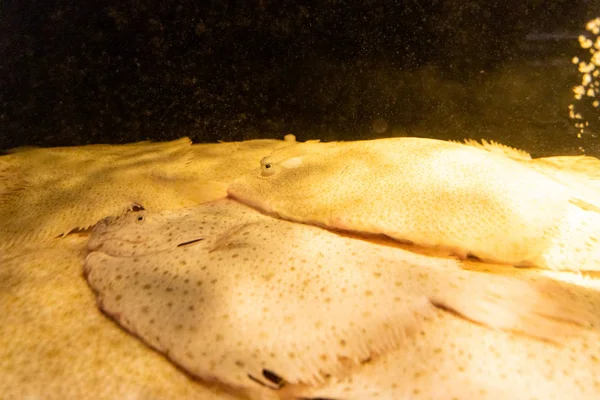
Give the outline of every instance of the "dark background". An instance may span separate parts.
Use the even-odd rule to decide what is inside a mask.
[[[1,3],[0,32],[0,149],[23,145],[51,146],[130,142],[148,139],[167,140],[189,135],[195,142],[229,141],[263,137],[279,137],[292,132],[300,139],[358,139],[399,135],[412,135],[457,139],[465,137],[494,139],[541,154],[561,153],[600,153],[595,131],[599,116],[590,109],[585,115],[592,125],[582,139],[578,139],[566,107],[572,99],[571,89],[580,79],[570,59],[580,51],[576,39],[588,20],[600,14],[600,2],[579,0],[502,0],[354,1],[232,0],[210,1],[176,0],[146,1],[5,0]]]

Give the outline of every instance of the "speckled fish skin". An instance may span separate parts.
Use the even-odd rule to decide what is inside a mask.
[[[117,217],[109,217],[99,222],[95,227],[87,246],[89,251],[101,251],[107,254],[117,256],[127,256],[146,255],[176,248],[179,244],[193,241],[199,238],[215,236],[225,230],[237,225],[242,221],[249,223],[270,218],[245,205],[230,199],[224,199],[206,203],[201,207],[194,207],[158,212],[149,212],[145,210],[133,212]]]
[[[576,324],[597,327],[600,323],[598,315],[578,306],[553,285],[530,285],[513,279],[463,271],[456,260],[416,254],[396,247],[343,236],[317,227],[240,212],[249,209],[228,199],[190,209],[151,215],[141,221],[145,238],[158,237],[169,243],[160,251],[156,252],[155,241],[130,241],[140,229],[134,215],[115,221],[119,229],[99,228],[105,241],[113,243],[109,248],[98,242],[85,261],[87,280],[96,293],[100,307],[126,329],[194,375],[206,379],[216,379],[231,386],[251,389],[259,386],[255,380],[273,386],[262,372],[267,369],[292,384],[317,385],[328,376],[337,376],[370,357],[400,348],[438,306],[493,328],[512,330],[536,337],[560,341],[581,330]],[[218,208],[225,212],[227,206],[231,211],[221,230],[215,229],[209,215]],[[193,229],[197,240],[191,243],[187,229]],[[180,228],[165,229],[169,225],[185,222]]]
[[[82,263],[86,253],[87,235],[78,234],[0,252],[0,357],[0,399],[5,400],[112,400],[116,399],[159,400],[241,400],[245,397],[237,396],[221,387],[209,386],[190,378],[161,356],[121,329],[98,310],[95,299],[82,275]]]
[[[191,142],[187,137],[170,142],[156,143],[144,142],[121,145],[99,145],[19,150],[12,154],[0,157],[0,250],[23,244],[50,239],[77,229],[86,229],[108,215],[118,215],[137,204],[149,209],[157,210],[189,206],[197,203],[199,196],[189,191],[194,182],[187,179],[173,179],[178,172],[185,169],[192,156]]]
[[[421,332],[410,338],[402,348],[364,365],[347,377],[330,380],[320,388],[286,387],[287,398],[318,398],[323,397],[348,400],[424,400],[441,399],[488,400],[507,399],[530,400],[553,400],[574,399],[597,400],[600,396],[600,331],[582,331],[576,336],[562,342],[560,346],[526,337],[488,329],[440,311],[436,311],[435,316],[425,323]],[[574,273],[552,271],[553,284],[558,284],[574,296],[582,307],[600,312],[600,280]],[[541,283],[550,280],[537,270],[477,263],[475,269],[489,273],[517,277],[524,281]],[[555,278],[576,284],[556,282]]]
[[[226,197],[227,184],[252,169],[256,161],[278,148],[295,142],[293,135],[287,135],[285,140],[254,140],[242,142],[193,144],[187,137],[171,142],[144,142],[121,145],[94,145],[43,149],[39,148],[17,149],[7,156],[0,156],[0,251],[23,244],[52,239],[78,229],[87,229],[104,217],[121,215],[135,206],[154,211],[185,207]]]
[[[473,255],[485,261],[562,270],[600,270],[600,212],[596,199],[582,198],[577,191],[519,161],[483,149],[457,143],[421,138],[393,138],[366,141],[323,143],[300,143],[277,150],[261,161],[261,167],[230,184],[228,194],[241,202],[290,220],[354,231],[384,234],[398,240],[411,242],[419,245],[445,248],[462,257]]]
[[[479,400],[514,399],[523,400],[556,400],[571,399],[594,400],[600,398],[600,379],[597,372],[600,367],[600,335],[584,332],[580,337],[565,342],[564,347],[491,330],[439,311],[433,319],[425,323],[422,332],[409,338],[406,346],[364,365],[346,378],[330,380],[320,387],[286,387],[285,399],[312,398],[327,398],[349,400],[427,400],[450,399]]]

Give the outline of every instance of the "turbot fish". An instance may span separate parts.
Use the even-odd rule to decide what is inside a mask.
[[[8,155],[0,156],[0,251],[18,245],[48,240],[75,230],[86,230],[104,217],[121,215],[135,206],[155,211],[185,207],[226,197],[227,184],[254,167],[254,159],[263,157],[277,148],[295,142],[293,135],[287,135],[285,140],[255,140],[242,142],[193,144],[188,138],[167,142],[142,142],[123,145],[96,145],[50,148],[23,148],[12,150]]]
[[[444,248],[463,258],[471,255],[487,262],[561,270],[600,270],[600,197],[597,191],[576,190],[583,184],[569,185],[557,178],[558,174],[544,173],[542,164],[530,168],[526,154],[505,148],[495,152],[489,148],[431,139],[402,137],[396,138],[348,142],[316,143],[299,143],[279,149],[260,161],[260,167],[231,184],[227,190],[230,196],[249,205],[290,220],[345,230],[386,235],[392,238],[422,246]]]
[[[317,386],[331,376],[341,376],[352,367],[401,347],[437,309],[443,309],[490,328],[513,331],[536,338],[559,342],[587,327],[597,327],[600,322],[597,313],[581,307],[556,286],[550,284],[536,285],[509,278],[464,270],[455,259],[418,254],[387,243],[376,243],[311,226],[268,217],[230,199],[225,199],[192,208],[154,213],[144,211],[105,221],[95,231],[85,263],[85,274],[97,297],[99,307],[122,326],[196,377],[218,381],[234,387],[248,389],[263,387],[278,389],[285,384]]]

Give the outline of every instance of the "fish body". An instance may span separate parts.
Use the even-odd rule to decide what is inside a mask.
[[[600,321],[598,314],[578,304],[551,283],[535,285],[504,277],[463,270],[456,259],[417,254],[388,243],[377,243],[337,234],[323,228],[267,217],[229,198],[191,208],[155,213],[143,212],[141,221],[135,213],[99,226],[93,235],[102,239],[90,242],[92,251],[85,260],[85,276],[96,295],[100,308],[127,330],[192,374],[203,379],[216,380],[239,389],[259,389],[263,385],[276,389],[281,387],[280,382],[317,387],[329,377],[341,376],[370,358],[402,348],[436,309],[449,310],[463,318],[497,330],[508,330],[558,343],[587,327],[598,328]]]
[[[436,312],[435,316],[424,324],[422,331],[408,340],[405,346],[361,367],[358,371],[342,379],[331,379],[320,387],[286,388],[291,395],[287,399],[309,398],[320,398],[349,400],[372,399],[416,400],[449,399],[489,400],[508,399],[530,400],[539,399],[551,400],[576,399],[595,400],[600,398],[600,378],[598,374],[600,351],[600,336],[594,332],[585,333],[573,340],[566,341],[563,346],[555,346],[551,344],[487,329],[446,313]]]
[[[88,237],[83,234],[72,234],[63,238],[0,251],[0,383],[0,397],[4,400],[42,399],[47,400],[85,399],[240,400],[221,389],[192,380],[165,359],[159,356],[115,324],[97,309],[95,299],[82,275],[82,262],[86,253],[85,248]]]
[[[0,157],[0,251],[38,241],[45,241],[76,230],[85,230],[106,216],[117,216],[136,206],[155,211],[184,207],[226,197],[227,184],[254,167],[254,159],[270,154],[274,149],[294,142],[294,137],[288,135],[285,140],[253,140],[244,142],[192,144],[188,137],[169,142],[143,142],[120,145],[94,145],[67,147],[14,149],[10,154]]]
[[[286,219],[346,230],[387,235],[395,239],[420,245],[449,249],[459,256],[473,255],[485,261],[553,269],[600,270],[600,210],[595,203],[598,199],[580,195],[578,191],[519,160],[469,145],[432,139],[414,138],[393,138],[350,142],[318,143],[300,143],[277,150],[261,160],[261,167],[237,180],[229,186],[228,193],[233,198]]]

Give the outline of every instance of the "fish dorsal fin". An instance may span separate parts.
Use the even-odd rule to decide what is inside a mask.
[[[515,148],[505,145],[499,143],[492,140],[488,141],[484,139],[481,140],[481,143],[475,140],[471,139],[466,139],[462,142],[456,142],[481,149],[486,150],[493,153],[500,154],[512,159],[520,161],[526,161],[532,159],[531,155],[526,151]]]

